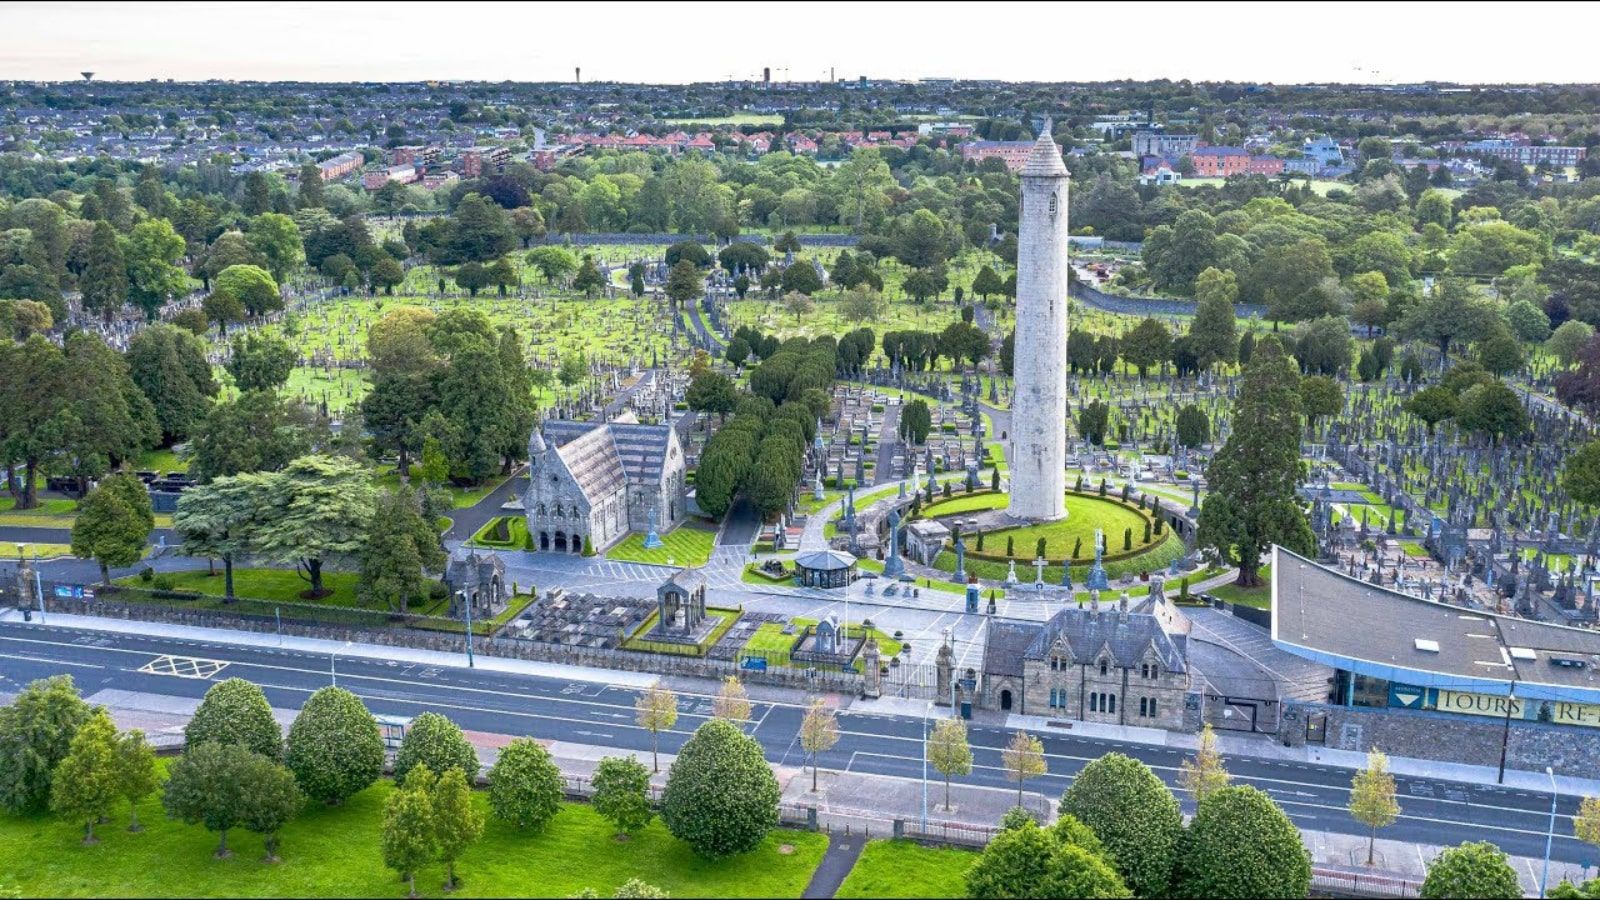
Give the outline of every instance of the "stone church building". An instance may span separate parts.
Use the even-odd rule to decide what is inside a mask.
[[[685,455],[676,433],[669,425],[644,425],[628,414],[611,422],[547,421],[534,431],[529,442],[529,484],[523,499],[528,529],[535,551],[581,553],[586,542],[598,554],[631,532],[646,532],[653,527],[663,534],[685,518]]]
[[[1167,600],[1144,598],[1131,604],[1125,596],[1114,606],[1093,601],[1089,607],[1068,606],[1045,622],[994,622],[985,651],[980,701],[986,708],[1031,715],[1100,723],[1186,730],[1185,705],[1191,686],[1187,642],[1191,623]]]

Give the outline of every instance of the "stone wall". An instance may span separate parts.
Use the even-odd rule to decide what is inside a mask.
[[[1332,706],[1288,701],[1283,704],[1278,735],[1289,747],[1307,744],[1307,721],[1313,716],[1326,714],[1326,747],[1363,753],[1375,746],[1387,754],[1482,766],[1499,766],[1502,739],[1507,736],[1504,720],[1433,712]],[[1506,767],[1537,772],[1550,765],[1558,774],[1587,778],[1593,777],[1595,760],[1600,758],[1600,730],[1512,721],[1507,742]]]
[[[514,638],[476,638],[472,647],[477,655],[676,676],[719,679],[734,674],[748,682],[858,695],[863,679],[855,672],[817,672],[809,678],[805,669],[770,667],[764,671],[738,669],[734,660],[715,660],[667,654],[567,647]],[[162,606],[47,597],[46,612],[243,631],[462,654],[466,652],[465,635],[398,627],[378,629],[284,622],[279,629],[270,621],[259,621],[211,610],[181,610]]]

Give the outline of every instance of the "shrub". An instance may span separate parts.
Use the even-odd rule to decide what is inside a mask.
[[[347,690],[330,686],[317,690],[306,702],[289,730],[285,760],[301,789],[308,797],[326,803],[339,803],[371,785],[381,776],[385,759],[384,741],[377,722],[359,698]]]
[[[494,816],[521,829],[540,830],[560,811],[563,794],[563,778],[546,750],[531,738],[518,738],[504,748],[489,773],[489,803]]]
[[[597,813],[611,822],[620,834],[632,834],[647,825],[653,816],[649,801],[650,772],[642,763],[631,757],[606,757],[601,760],[592,779],[594,790],[592,803]]]
[[[241,678],[231,678],[216,684],[209,689],[185,730],[186,744],[191,748],[209,742],[236,745],[276,761],[282,756],[283,734],[274,717],[269,703],[260,687]]]
[[[1419,895],[1427,900],[1498,898],[1523,896],[1520,883],[1504,852],[1490,842],[1476,842],[1445,849],[1430,864]]]
[[[668,829],[700,855],[712,859],[746,852],[758,846],[778,821],[778,804],[781,791],[758,743],[726,721],[715,719],[704,722],[684,745],[670,769],[667,787],[663,795],[662,818]]]
[[[423,762],[433,773],[442,773],[451,768],[459,768],[471,779],[476,777],[479,765],[475,749],[466,739],[460,728],[447,718],[437,713],[427,712],[416,717],[408,729],[395,758],[393,775],[397,781],[402,781],[414,766]]]
[[[1251,786],[1234,786],[1219,788],[1205,797],[1179,844],[1173,885],[1179,894],[1211,898],[1305,897],[1310,889],[1310,859],[1301,842],[1298,829],[1267,794]]]
[[[1063,795],[1060,805],[1060,814],[1073,816],[1094,831],[1114,860],[1128,887],[1141,896],[1162,896],[1166,895],[1178,839],[1182,830],[1182,815],[1174,795],[1145,764],[1119,753],[1110,753],[1086,765]]]

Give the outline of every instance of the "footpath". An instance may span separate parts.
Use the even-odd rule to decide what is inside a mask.
[[[804,766],[774,764],[782,792],[781,807],[785,825],[826,830],[840,846],[827,856],[806,896],[831,896],[867,840],[900,836],[977,847],[988,841],[1004,812],[1019,802],[1016,789],[952,783],[947,796],[942,781],[824,769],[818,775],[818,791],[811,791],[812,772]],[[1364,866],[1368,841],[1362,835],[1302,829],[1301,836],[1314,861],[1314,893],[1348,896],[1416,896],[1428,864],[1443,846],[1377,839],[1374,867]],[[157,746],[181,747],[182,732],[199,701],[155,693],[103,690],[85,699],[107,707],[120,728],[143,728]],[[276,635],[52,614],[47,623],[63,627],[172,637],[219,644],[280,647]],[[1287,747],[1272,741],[1220,733],[1216,736],[1223,755],[1250,756],[1359,769],[1365,766],[1364,754],[1327,748]],[[657,675],[479,656],[478,669],[640,688],[656,684]],[[285,636],[280,646],[302,652],[461,667],[463,655]],[[567,780],[569,795],[587,796],[589,778],[602,758],[633,751],[561,740],[542,741]],[[1071,731],[1078,736],[1185,749],[1193,749],[1197,736],[1154,729],[1075,722]],[[1491,784],[1497,775],[1493,768],[1390,757],[1391,770],[1397,775]],[[855,714],[923,717],[926,703],[893,698],[868,701],[844,697],[841,707]],[[513,735],[468,731],[484,767],[490,766]],[[1547,775],[1508,769],[1504,787],[1544,794],[1551,788]],[[1542,859],[1515,856],[1511,860],[1529,896],[1538,894]],[[1053,730],[1040,716],[994,716],[1005,728],[1047,733]],[[1557,777],[1561,793],[1600,796],[1600,780]],[[1056,798],[1024,791],[1022,803],[1045,819],[1054,818]],[[1578,883],[1588,876],[1582,866],[1552,861],[1548,884],[1569,878]],[[796,695],[788,689],[752,686],[752,700],[796,703]],[[662,790],[674,755],[663,753],[652,788]],[[286,730],[298,710],[274,709]],[[20,612],[0,612],[0,621],[21,621]],[[705,694],[715,693],[717,685],[709,681],[697,687]],[[648,752],[637,756],[649,764]]]

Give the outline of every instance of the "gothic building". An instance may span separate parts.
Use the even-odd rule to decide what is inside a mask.
[[[582,553],[586,542],[593,552],[601,552],[631,532],[646,532],[653,527],[663,534],[685,518],[685,457],[676,433],[669,425],[643,425],[627,414],[612,422],[547,421],[534,431],[529,443],[529,484],[523,499],[529,534],[536,551]]]
[[[1144,598],[1132,604],[1125,597],[1113,607],[1095,602],[1088,607],[1067,607],[1045,622],[994,622],[986,646],[980,698],[984,707],[1023,714],[1100,723],[1184,730],[1185,705],[1190,686],[1187,639],[1191,623],[1167,601]]]

